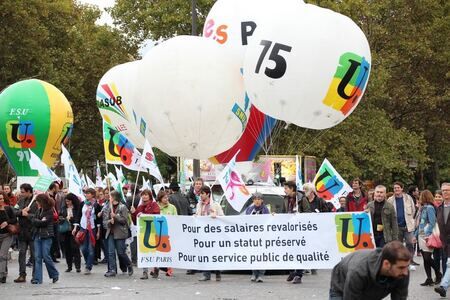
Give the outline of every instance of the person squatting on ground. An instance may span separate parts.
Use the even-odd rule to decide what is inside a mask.
[[[406,300],[408,296],[409,274],[409,265],[412,258],[411,252],[404,245],[398,241],[394,241],[386,244],[382,249],[378,248],[374,250],[359,250],[349,254],[338,263],[333,269],[331,277],[329,297],[330,300],[377,300],[382,299],[390,294],[392,300]]]

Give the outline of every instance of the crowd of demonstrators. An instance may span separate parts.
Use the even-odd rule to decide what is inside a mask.
[[[213,201],[211,189],[198,177],[186,195],[180,192],[179,184],[172,182],[167,190],[161,190],[156,197],[152,190],[144,190],[135,194],[139,189],[131,185],[127,188],[128,198],[122,199],[121,194],[111,188],[84,189],[85,201],[71,193],[64,192],[59,184],[53,183],[46,194],[38,195],[33,201],[33,190],[30,184],[21,184],[19,195],[13,195],[8,185],[3,187],[4,192],[0,194],[0,283],[6,282],[7,271],[6,258],[14,236],[7,228],[16,223],[20,224],[20,231],[17,236],[19,253],[19,276],[14,282],[27,282],[27,252],[30,252],[31,283],[39,284],[43,283],[43,264],[45,264],[52,282],[57,282],[60,276],[55,266],[58,258],[64,257],[67,264],[66,273],[75,269],[78,274],[82,269],[81,255],[84,257],[84,274],[89,275],[98,262],[106,264],[104,277],[115,277],[121,271],[131,276],[137,261],[137,239],[133,239],[129,247],[131,255],[127,255],[127,241],[131,236],[131,228],[141,214],[150,214],[217,217],[224,215],[221,206]],[[408,193],[404,192],[402,183],[396,182],[391,186],[393,193],[388,197],[386,186],[377,185],[372,193],[366,193],[360,180],[356,178],[352,182],[352,193],[338,199],[342,207],[336,212],[352,212],[367,211],[372,221],[375,244],[379,250],[353,255],[359,261],[369,260],[368,269],[380,264],[379,275],[386,280],[380,281],[376,278],[367,279],[370,285],[367,290],[374,286],[386,288],[385,292],[394,292],[393,284],[403,284],[403,268],[397,263],[407,261],[414,265],[414,243],[423,257],[425,280],[421,285],[428,286],[439,284],[434,291],[444,296],[450,283],[450,272],[447,266],[447,258],[450,252],[450,184],[446,183],[433,195],[429,190],[419,191],[415,185],[408,188]],[[295,182],[289,181],[284,183],[285,196],[283,206],[283,213],[324,213],[333,211],[328,203],[320,197],[311,183],[304,184],[302,191],[298,191]],[[356,262],[350,259],[342,261],[339,265],[340,278],[333,279],[330,294],[337,300],[345,289],[345,282],[353,276],[349,268]],[[266,215],[270,213],[261,194],[255,192],[252,205],[244,210],[247,215]],[[158,278],[161,269],[170,277],[174,274],[172,268],[144,268],[141,279]],[[434,249],[426,244],[436,223],[439,228],[443,248]],[[293,270],[286,280],[296,284],[302,283],[302,277],[306,270]],[[221,281],[221,272],[217,271],[203,271],[200,281],[209,281],[215,272],[217,281]],[[252,270],[251,282],[263,282],[264,270]],[[394,249],[404,254],[401,259],[388,254]],[[385,273],[389,262],[390,270],[397,267],[398,275]],[[196,272],[189,269],[188,274]],[[372,261],[377,256],[378,262]]]

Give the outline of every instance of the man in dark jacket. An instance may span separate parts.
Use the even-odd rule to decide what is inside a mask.
[[[34,279],[34,249],[32,235],[32,225],[31,221],[37,211],[37,205],[34,201],[29,208],[28,207],[32,201],[33,195],[33,187],[29,184],[25,183],[20,186],[21,197],[18,203],[18,210],[15,211],[15,213],[18,218],[20,227],[20,231],[18,236],[19,246],[19,277],[13,281],[19,283],[26,282],[26,257],[27,249],[30,248],[30,250],[33,268],[32,269],[32,276]]]
[[[370,250],[362,250],[356,251],[348,255],[333,268],[330,287],[330,300],[375,300],[382,299],[390,294],[392,300],[406,300],[408,296],[409,274],[409,264],[411,260],[411,253],[403,244],[398,241],[394,241],[385,245],[382,249]]]
[[[443,203],[437,209],[437,222],[439,229],[440,233],[440,237],[443,247],[443,257],[442,255],[443,264],[446,264],[448,260],[448,256],[450,255],[450,183],[443,183],[441,187],[442,194],[443,198]],[[443,270],[445,274],[441,282],[439,287],[435,288],[435,291],[441,295],[441,297],[446,297],[446,292],[450,284],[450,270],[447,266],[446,270]]]
[[[183,195],[181,194],[179,185],[175,182],[172,182],[169,187],[173,192],[169,197],[169,202],[175,206],[177,210],[178,215],[192,215],[192,211],[190,208],[190,203],[188,199]]]

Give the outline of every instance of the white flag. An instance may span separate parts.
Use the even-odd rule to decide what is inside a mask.
[[[85,179],[86,177],[87,186],[90,188],[94,188],[95,190],[96,185],[94,183],[87,174],[85,174]]]
[[[123,185],[127,183],[127,181],[125,177],[121,168],[117,168],[115,164],[114,166],[116,174],[117,180],[119,182]]]
[[[101,171],[99,163],[99,161],[97,161],[96,172],[96,185],[97,187],[101,187],[103,188],[105,187],[102,180]]]
[[[61,179],[43,162],[41,160],[32,150],[29,150],[30,154],[30,158],[29,162],[30,168],[31,169],[37,170],[40,176],[44,176],[50,178],[54,181],[61,181]]]
[[[84,194],[82,188],[82,182],[80,176],[72,159],[69,153],[66,148],[62,145],[61,144],[62,150],[61,161],[64,165],[65,174],[67,181],[68,179],[69,184],[68,188],[70,192],[81,198],[83,200],[85,199]]]
[[[347,195],[352,189],[344,179],[340,175],[334,168],[328,160],[325,158],[315,177],[313,182],[315,186],[318,196],[324,199],[324,200],[332,202],[332,203],[336,209],[340,209],[339,197]]]
[[[141,159],[141,167],[149,170],[149,174],[155,177],[160,183],[164,182],[161,174],[159,169],[157,165],[156,158],[149,142],[146,139],[143,153]]]
[[[236,168],[236,163],[235,159],[239,152],[239,150],[235,155],[230,161],[220,174],[218,179],[221,186],[225,193],[226,198],[235,211],[240,212],[242,208],[251,196],[250,192],[246,188],[241,176]]]
[[[144,180],[146,179],[142,176],[143,183],[142,185],[142,189],[140,190],[147,190],[145,189],[151,190],[150,181],[148,180]]]
[[[83,171],[83,169],[81,169],[80,174],[80,176],[82,184],[83,189],[87,188],[88,186],[87,181],[85,175]]]

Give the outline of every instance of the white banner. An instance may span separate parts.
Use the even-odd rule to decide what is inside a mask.
[[[202,270],[242,270],[265,269],[330,269],[335,265],[347,254],[360,249],[373,249],[374,245],[371,222],[368,213],[306,213],[302,214],[254,215],[226,216],[214,218],[209,217],[142,215],[138,219],[138,267],[167,267]]]

